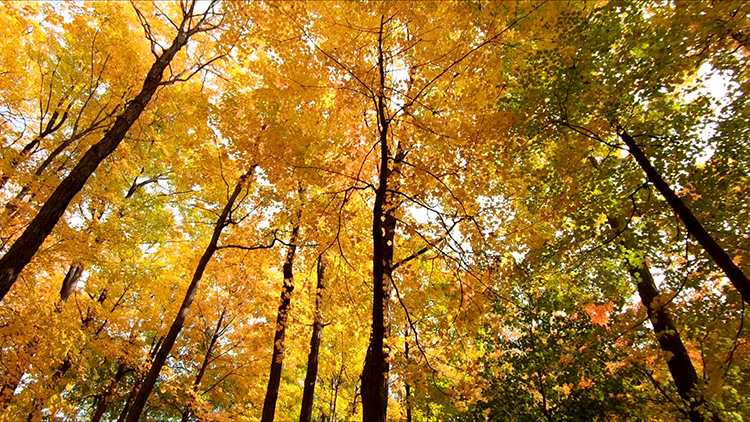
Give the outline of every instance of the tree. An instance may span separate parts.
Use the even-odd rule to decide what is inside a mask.
[[[147,375],[140,386],[132,404],[128,410],[126,421],[131,422],[138,421],[148,398],[184,324],[187,315],[196,295],[203,274],[211,258],[218,248],[218,243],[222,230],[231,222],[231,213],[240,194],[253,179],[254,166],[248,173],[241,177],[223,209],[216,223],[213,234],[205,251],[198,264],[179,311],[172,324],[167,335],[161,343]]]
[[[300,422],[310,422],[312,419],[312,414],[315,388],[318,375],[319,355],[322,332],[324,327],[322,313],[322,301],[325,289],[325,276],[326,264],[321,253],[317,259],[317,272],[316,295],[314,317],[310,342],[310,351],[308,355],[307,365],[307,369],[304,381],[304,387],[300,415]]]
[[[611,2],[177,2],[7,3],[0,16],[0,250],[27,261],[0,304],[0,421],[62,419],[76,420],[287,421],[568,420],[744,420],[750,415],[746,301],[723,271],[733,266],[745,275],[750,257],[748,186],[748,5],[738,1],[673,3],[638,0]],[[253,168],[253,187],[236,194],[239,171]],[[717,258],[697,235],[695,221],[726,256]],[[94,156],[104,142],[112,151]]]
[[[575,308],[583,304],[579,297],[576,305],[560,290],[522,281],[518,284],[517,294],[522,296],[520,308],[506,302],[497,302],[495,312],[499,318],[508,320],[501,331],[489,325],[479,339],[485,346],[484,362],[491,373],[486,375],[491,382],[485,396],[470,412],[471,420],[481,420],[485,418],[507,420],[573,421],[582,420],[649,420],[647,416],[639,414],[638,409],[646,398],[639,392],[648,386],[634,368],[619,364],[623,359],[623,351],[601,337],[606,337],[605,322],[584,308]],[[664,408],[664,403],[656,403]]]
[[[294,278],[293,267],[297,244],[297,239],[299,231],[298,223],[293,228],[285,260],[283,266],[284,285],[281,294],[280,303],[278,309],[274,339],[271,358],[271,367],[261,421],[264,422],[273,422],[279,390],[280,381],[285,349],[284,343],[286,335],[286,329],[289,319],[289,313],[291,306],[291,296],[294,289]]]
[[[102,139],[91,147],[70,173],[55,190],[23,233],[8,250],[0,261],[0,301],[4,298],[22,270],[28,263],[62,216],[69,204],[101,162],[111,154],[120,144],[128,131],[144,110],[159,87],[163,85],[163,74],[179,51],[185,46],[190,38],[196,34],[216,29],[216,24],[211,22],[213,17],[212,6],[202,14],[195,14],[195,1],[181,4],[182,17],[174,39],[169,47],[158,52],[159,45],[147,22],[143,22],[147,37],[152,42],[152,51],[156,59],[145,80],[142,89],[117,118],[115,122]],[[173,84],[178,78],[166,82]]]

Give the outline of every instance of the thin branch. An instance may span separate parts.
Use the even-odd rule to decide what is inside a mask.
[[[179,82],[183,82],[187,81],[202,70],[216,61],[222,59],[227,56],[225,54],[221,54],[196,67],[194,71],[190,73],[186,76],[182,76],[187,73],[189,69],[184,70],[172,78],[164,81],[159,84],[165,86],[171,85]]]
[[[274,230],[274,237],[270,244],[264,245],[256,245],[252,246],[236,245],[232,244],[219,246],[216,247],[216,250],[227,249],[239,249],[248,251],[264,249],[271,249],[278,240],[279,243],[286,244],[276,236],[276,232]]]

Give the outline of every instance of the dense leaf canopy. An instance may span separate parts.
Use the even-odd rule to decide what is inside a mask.
[[[743,1],[496,1],[335,2],[153,0],[89,2],[2,2],[0,12],[0,421],[327,421],[740,421],[750,419],[750,344],[748,338],[750,282],[750,5]]]

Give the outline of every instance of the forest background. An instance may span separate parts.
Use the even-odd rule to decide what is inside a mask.
[[[461,421],[740,421],[750,419],[750,357],[745,310],[750,298],[749,68],[750,5],[743,1],[626,1],[232,2],[229,1],[3,2],[0,7],[0,419],[4,421]]]

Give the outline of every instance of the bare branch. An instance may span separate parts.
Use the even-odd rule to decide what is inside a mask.
[[[187,81],[202,70],[213,63],[225,57],[226,55],[222,54],[213,58],[202,64],[198,64],[193,71],[188,74],[190,68],[183,71],[178,74],[172,78],[167,80],[160,83],[161,86],[171,85],[177,82],[183,82]],[[187,74],[187,76],[183,75]]]
[[[274,246],[277,241],[283,244],[285,243],[276,237],[276,232],[274,232],[274,237],[271,243],[266,245],[256,245],[252,246],[236,245],[231,244],[229,245],[225,245],[217,246],[215,250],[228,249],[239,249],[249,251],[265,249],[270,249]]]
[[[131,0],[131,5],[137,16],[138,20],[142,27],[146,38],[150,43],[150,49],[153,56],[158,60],[161,55],[157,51],[157,46],[164,52],[164,48],[157,42],[149,24],[146,18],[140,10],[136,6],[135,1]]]

